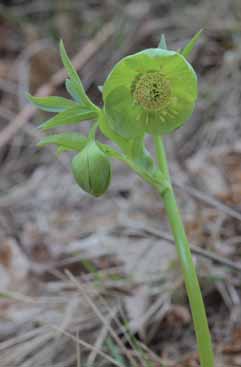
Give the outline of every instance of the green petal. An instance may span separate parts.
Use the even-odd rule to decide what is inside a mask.
[[[130,87],[133,81],[138,74],[143,73],[150,70],[155,70],[160,71],[160,68],[163,62],[165,62],[166,58],[170,57],[176,54],[174,51],[166,50],[156,48],[158,49],[148,49],[126,57],[116,64],[109,75],[103,87],[103,96],[104,100],[109,93],[115,88],[121,86]]]
[[[139,136],[143,135],[144,131],[143,124],[141,119],[141,109],[133,103],[132,97],[128,89],[121,86],[112,91],[106,98],[105,109],[106,114],[108,122],[112,130],[124,138],[129,139]]]
[[[110,92],[116,88],[123,86],[129,89],[130,88],[133,81],[138,74],[138,72],[133,69],[132,71],[125,61],[125,59],[123,59],[123,60],[116,64],[116,65],[111,72],[104,83],[102,92],[104,101]]]

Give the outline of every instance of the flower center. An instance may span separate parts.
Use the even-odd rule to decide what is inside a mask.
[[[159,110],[168,104],[171,94],[170,83],[161,72],[155,71],[150,71],[146,73],[138,75],[133,82],[131,87],[131,91],[134,99],[136,103],[140,105],[145,109],[151,111],[155,110]]]

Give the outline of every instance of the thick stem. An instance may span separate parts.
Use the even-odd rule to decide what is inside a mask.
[[[154,141],[159,168],[170,182],[170,188],[166,190],[162,196],[171,229],[175,240],[177,251],[181,266],[184,278],[192,314],[199,352],[201,367],[214,367],[214,358],[210,333],[209,330],[206,313],[199,284],[188,241],[185,232],[180,213],[178,209],[168,170],[168,166],[163,143],[161,137],[154,137]]]

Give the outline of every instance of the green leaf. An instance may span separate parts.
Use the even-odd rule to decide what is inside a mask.
[[[87,120],[92,120],[96,118],[97,118],[97,112],[91,110],[85,109],[84,108],[80,106],[76,106],[76,107],[71,108],[62,112],[61,112],[41,125],[40,126],[41,129],[45,130],[56,127],[66,125],[72,124],[76,124],[82,121]]]
[[[57,156],[59,156],[64,152],[71,150],[73,149],[68,149],[60,146],[60,147],[57,148],[56,152]]]
[[[82,99],[82,89],[79,85],[79,84],[72,80],[66,78],[65,85],[67,91],[73,99],[74,100],[80,104],[84,104],[84,101]]]
[[[97,142],[96,143],[99,147],[108,157],[117,159],[123,161],[125,161],[126,160],[124,156],[120,153],[110,146],[109,145]]]
[[[67,79],[65,82],[66,89],[73,99],[77,102],[89,108],[90,107],[96,110],[97,108],[91,101],[86,94],[84,89],[82,83],[76,82],[75,80]]]
[[[72,107],[76,106],[76,103],[63,97],[52,96],[44,97],[36,97],[32,96],[28,93],[27,92],[26,96],[29,101],[34,105],[40,109],[45,111],[52,112],[61,112]]]
[[[130,143],[131,145],[131,152],[129,157],[127,158],[130,158],[141,168],[150,172],[152,171],[154,167],[154,163],[152,158],[145,146],[144,140],[144,136],[133,139]]]
[[[68,56],[64,47],[63,41],[61,39],[60,44],[60,53],[63,64],[69,76],[70,80],[71,81],[66,82],[66,88],[72,97],[79,102],[83,103],[84,104],[89,107],[90,106],[95,109],[97,109],[97,108],[91,101],[86,94],[82,83],[77,72]]]
[[[60,53],[63,64],[70,78],[71,79],[78,83],[82,84],[78,74],[73,65],[66,52],[63,41],[62,39],[60,42]]]
[[[195,46],[201,35],[203,31],[203,29],[202,29],[198,31],[194,36],[188,43],[181,52],[181,53],[185,58],[189,58],[188,57]]]
[[[41,147],[47,145],[52,144],[56,145],[60,148],[61,152],[65,150],[81,151],[83,149],[87,142],[87,138],[79,133],[73,133],[75,132],[71,133],[56,134],[48,136],[42,139],[37,145]]]
[[[130,148],[130,144],[128,140],[119,135],[111,129],[110,125],[109,125],[104,112],[102,110],[100,114],[99,113],[98,125],[103,135],[113,142],[117,144],[125,154],[128,154]]]
[[[158,48],[165,49],[167,49],[167,45],[165,36],[166,35],[162,34],[160,40],[159,45],[158,43]]]

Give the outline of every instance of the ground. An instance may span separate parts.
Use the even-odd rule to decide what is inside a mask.
[[[82,192],[75,183],[70,172],[71,153],[56,154],[54,148],[37,149],[36,144],[43,135],[37,127],[47,115],[36,111],[26,103],[25,91],[65,96],[64,85],[65,76],[61,68],[57,47],[59,38],[63,38],[67,49],[77,68],[89,96],[101,107],[101,95],[97,87],[102,84],[115,62],[123,56],[158,44],[161,33],[165,33],[170,49],[180,49],[199,29],[204,28],[204,32],[190,59],[199,77],[199,98],[194,114],[187,124],[165,139],[172,176],[202,288],[215,348],[216,366],[224,367],[241,366],[241,268],[240,255],[241,233],[241,103],[241,40],[241,5],[239,1],[218,0],[144,1],[26,1],[3,2],[0,6],[0,235],[0,367],[144,366],[167,367],[199,367],[191,317],[182,277],[162,203],[157,193],[121,163],[113,161],[113,179],[110,189],[103,197],[96,199]],[[88,124],[84,123],[78,130],[86,134]],[[150,138],[146,143],[151,147]]]

